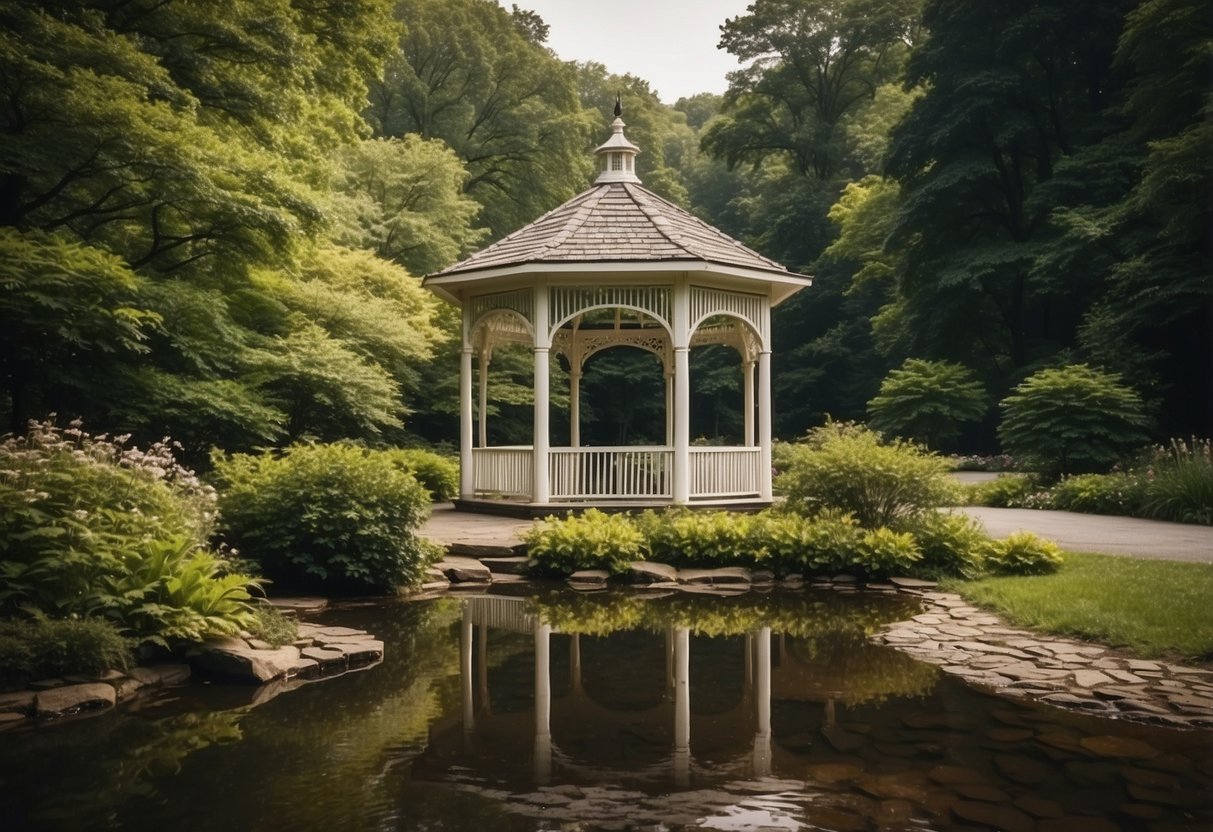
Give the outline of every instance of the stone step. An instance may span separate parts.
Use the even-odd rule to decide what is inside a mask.
[[[526,575],[528,558],[524,556],[512,555],[504,556],[479,557],[480,562],[490,570],[494,575]]]

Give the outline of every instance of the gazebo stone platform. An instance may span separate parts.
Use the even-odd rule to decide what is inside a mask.
[[[771,503],[771,308],[811,283],[642,187],[634,169],[638,148],[626,138],[618,104],[610,138],[597,149],[602,168],[593,186],[539,219],[443,271],[424,278],[426,287],[461,308],[460,429],[461,473],[459,509],[538,517],[593,506],[606,509],[631,510],[673,505],[756,509]],[[587,360],[602,350],[627,346],[653,354],[661,364],[665,382],[665,443],[658,445],[586,446],[581,443],[580,384]],[[712,343],[736,349],[743,371],[743,437],[735,446],[693,446],[690,435],[690,349]],[[488,440],[488,370],[495,348],[517,344],[531,350],[533,363],[533,442],[529,445],[491,445]],[[550,434],[551,362],[562,355],[569,372],[569,445],[553,447]]]

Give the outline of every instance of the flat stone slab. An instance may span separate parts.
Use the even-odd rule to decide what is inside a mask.
[[[382,660],[384,653],[384,643],[376,639],[364,639],[353,641],[328,641],[323,644],[325,649],[340,651],[344,654],[351,665],[360,665]],[[305,650],[302,655],[308,655]]]
[[[300,657],[300,650],[292,646],[286,646],[272,650],[254,650],[240,638],[205,641],[191,659],[198,669],[215,676],[237,681],[261,684],[287,675]]]
[[[90,710],[97,710],[113,707],[116,700],[116,694],[112,685],[102,682],[69,685],[38,692],[35,698],[35,711],[39,718],[54,718]]]
[[[920,590],[933,589],[938,586],[937,582],[913,578],[903,577],[893,577],[888,579],[890,583],[901,589],[918,589]]]
[[[269,604],[278,609],[306,613],[312,613],[322,611],[328,607],[328,599],[320,597],[272,597],[267,599]]]
[[[493,579],[490,569],[474,558],[449,555],[435,565],[448,580],[454,583],[489,583]]]
[[[525,575],[528,571],[528,558],[524,556],[511,555],[507,556],[479,557],[480,562],[485,566],[495,575]]]
[[[328,649],[320,647],[309,647],[301,650],[299,658],[313,660],[318,664],[322,672],[328,672],[344,670],[348,662],[346,655],[341,649]]]
[[[630,564],[625,577],[629,582],[637,584],[669,583],[678,581],[679,572],[675,567],[662,563],[646,561],[635,561]]]
[[[730,585],[748,585],[752,582],[750,570],[742,567],[723,567],[712,569],[683,569],[678,571],[678,579],[680,583],[691,584]]]
[[[28,714],[34,710],[35,692],[28,690],[3,693],[0,693],[0,713],[15,713]]]
[[[149,686],[170,686],[184,684],[191,678],[192,672],[190,665],[182,663],[171,663],[137,667],[132,670],[129,675],[143,684]]]

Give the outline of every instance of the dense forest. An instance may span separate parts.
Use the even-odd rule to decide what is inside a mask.
[[[545,45],[549,28],[536,13],[483,0],[63,0],[6,2],[0,2],[0,428],[20,433],[30,418],[82,416],[90,429],[178,439],[195,464],[214,446],[237,451],[310,439],[406,444],[451,442],[457,435],[457,314],[421,289],[419,279],[534,219],[590,185],[593,148],[603,140],[618,91],[644,185],[792,269],[815,275],[814,285],[775,311],[776,433],[790,438],[827,419],[862,419],[886,376],[918,358],[965,365],[988,404],[954,442],[956,449],[995,451],[996,402],[1038,369],[1081,362],[1116,373],[1146,401],[1154,437],[1210,433],[1213,414],[1213,13],[1202,0],[755,0],[744,14],[722,22],[720,45],[743,62],[724,95],[702,94],[667,105],[646,80],[559,58]],[[660,371],[652,359],[623,350],[596,358],[582,385],[589,442],[642,442],[663,424]],[[709,347],[693,355],[694,434],[710,439],[738,433],[740,369],[728,350]],[[530,436],[529,356],[505,354],[493,363],[492,428],[503,442]],[[625,380],[652,395],[616,395]]]

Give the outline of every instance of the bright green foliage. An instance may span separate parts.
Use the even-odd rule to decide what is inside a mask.
[[[450,500],[459,495],[460,477],[459,460],[433,451],[417,448],[406,449],[393,449],[386,451],[401,468],[411,474],[428,491],[433,502],[444,502]]]
[[[167,441],[144,451],[124,446],[124,440],[88,436],[76,426],[61,431],[48,424],[34,424],[25,437],[7,439],[0,446],[0,611],[51,616],[98,616],[111,620],[124,634],[145,642],[196,641],[214,634],[235,634],[251,617],[249,590],[259,582],[232,570],[229,563],[206,546],[214,520],[215,493],[176,463]]]
[[[730,565],[754,565],[756,554],[760,550],[751,538],[752,517],[745,515],[713,511],[697,511],[673,509],[658,513],[650,511],[644,513],[637,522],[645,540],[649,559],[676,566],[707,567]]]
[[[295,618],[289,617],[274,606],[268,603],[255,605],[253,617],[247,628],[248,632],[255,638],[277,647],[292,643],[299,637],[298,622]]]
[[[1026,575],[1047,574],[1055,571],[1063,564],[1063,556],[1057,545],[1030,532],[1016,532],[1003,540],[994,541],[989,550],[986,564],[989,572],[996,575]]]
[[[528,546],[529,569],[542,574],[567,575],[579,570],[592,569],[604,569],[612,573],[625,572],[631,562],[642,559],[643,536],[627,516],[620,514],[608,514],[596,509],[590,509],[579,515],[571,515],[563,519],[549,518],[533,525],[522,537]]]
[[[986,410],[986,396],[974,374],[964,366],[950,362],[907,359],[900,368],[891,371],[882,383],[879,394],[868,403],[871,427],[888,434],[919,441],[934,450],[959,435],[959,423],[981,420]]]
[[[578,105],[574,69],[533,39],[543,32],[523,12],[516,16],[487,0],[398,0],[394,13],[407,29],[381,80],[372,86],[367,116],[378,136],[397,137],[413,132],[425,139],[443,139],[464,162],[469,176],[463,190],[482,206],[481,220],[495,240],[573,196],[588,184],[590,160],[585,150],[591,125]]]
[[[1022,507],[1025,499],[1039,490],[1039,486],[1033,477],[1018,475],[1004,475],[988,482],[973,484],[967,488],[969,504],[1001,508]]]
[[[885,577],[893,575],[904,575],[912,571],[914,564],[922,557],[920,548],[913,535],[905,532],[898,532],[888,528],[865,529],[859,540],[852,558],[852,564],[868,577]]]
[[[461,190],[469,175],[458,157],[439,139],[427,140],[414,133],[399,138],[366,140],[346,148],[339,154],[337,239],[341,243],[373,251],[381,258],[399,263],[417,276],[439,271],[467,254],[485,236],[483,231],[472,227],[481,207]]]
[[[60,620],[36,617],[31,619],[0,619],[0,689],[10,686],[21,687],[31,681],[73,674],[96,676],[110,669],[125,670],[131,665],[131,642],[122,635],[113,623],[100,618],[66,619]]]
[[[1064,475],[1079,470],[1110,465],[1130,449],[1145,442],[1143,404],[1138,394],[1123,384],[1118,376],[1080,364],[1039,371],[1015,388],[1012,394],[1002,401],[1003,418],[999,428],[999,437],[1004,449],[1015,456],[1035,460],[1044,473]]]
[[[1199,440],[1194,438],[1189,442],[1173,439],[1169,447],[1156,449],[1145,472],[1147,479],[1142,510],[1143,516],[1157,519],[1213,525],[1213,447],[1209,439]]]
[[[810,514],[828,508],[850,512],[864,529],[887,526],[947,503],[954,497],[955,490],[947,477],[948,465],[945,460],[902,441],[884,442],[878,434],[862,426],[840,423],[832,423],[810,432],[804,442],[784,447],[777,483],[793,510]]]
[[[862,532],[850,514],[825,510],[809,518],[790,512],[776,512],[759,515],[753,535],[771,568],[781,575],[798,573],[811,575],[832,574],[847,570],[853,559]]]
[[[438,551],[413,533],[428,514],[429,494],[390,452],[369,450],[346,444],[292,446],[280,452],[214,458],[216,476],[219,482],[220,530],[243,556],[257,562],[268,578],[288,586],[338,592],[390,592],[419,582]]]
[[[1137,514],[1145,492],[1145,481],[1127,473],[1114,473],[1106,475],[1094,474],[1076,475],[1064,478],[1048,491],[1052,509],[1099,514],[1130,516]]]
[[[961,513],[937,511],[924,513],[904,525],[901,529],[912,535],[921,553],[921,559],[915,564],[914,573],[928,577],[960,576],[971,577],[981,574],[992,542],[979,522]]]

